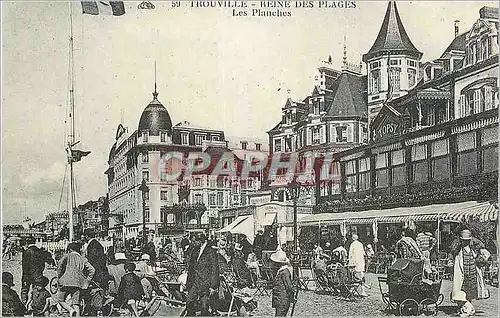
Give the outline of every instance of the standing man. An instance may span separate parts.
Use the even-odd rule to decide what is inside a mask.
[[[22,276],[21,283],[22,281],[21,292],[21,300],[25,306],[26,305],[30,288],[33,284],[36,279],[42,276],[45,268],[45,263],[55,265],[55,263],[50,252],[39,248],[35,245],[35,238],[31,237],[27,239],[27,249],[23,251],[22,256]]]
[[[259,260],[262,259],[262,252],[264,245],[265,241],[264,243],[263,230],[261,229],[259,229],[254,239],[254,246],[253,251],[254,249],[255,254]]]
[[[186,286],[188,291],[186,306],[187,316],[195,316],[197,311],[196,304],[199,299],[201,306],[201,316],[210,316],[209,307],[209,297],[219,286],[219,269],[216,251],[208,245],[207,238],[204,233],[199,233],[197,239],[201,245],[197,248],[193,250],[188,267],[188,274]]]
[[[362,243],[358,241],[358,235],[353,233],[352,238],[353,242],[351,244],[349,250],[349,259],[348,266],[354,267],[355,275],[356,279],[362,282],[360,289],[361,289],[360,296],[364,297],[368,296],[365,291],[364,281],[365,261],[365,251]]]

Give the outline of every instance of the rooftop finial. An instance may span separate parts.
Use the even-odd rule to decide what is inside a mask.
[[[157,99],[158,94],[157,89],[156,72],[156,60],[154,63],[154,72],[155,70],[154,79],[154,90],[153,95],[154,99]]]
[[[343,60],[343,64],[345,68],[347,65],[347,57],[346,40],[346,35],[344,35],[344,43]]]

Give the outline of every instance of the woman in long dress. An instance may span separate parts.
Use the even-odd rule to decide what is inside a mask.
[[[453,282],[452,299],[458,303],[459,307],[466,305],[470,307],[473,300],[478,299],[484,299],[489,297],[489,292],[486,288],[481,267],[490,257],[490,253],[485,248],[484,244],[480,241],[472,236],[470,230],[466,229],[461,232],[460,241],[456,240],[452,245],[451,250],[454,257],[454,269]],[[466,301],[465,305],[462,295],[464,291]],[[472,314],[476,311],[473,309],[466,314]]]

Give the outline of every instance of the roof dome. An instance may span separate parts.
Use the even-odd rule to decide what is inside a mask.
[[[149,104],[144,110],[141,116],[138,127],[138,131],[148,131],[150,135],[158,136],[160,133],[160,131],[166,131],[171,135],[172,127],[172,122],[169,114],[166,108],[159,102],[157,98],[158,94],[155,88],[155,92],[153,94],[153,100]]]

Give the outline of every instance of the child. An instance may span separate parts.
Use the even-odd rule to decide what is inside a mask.
[[[34,282],[34,288],[32,292],[32,300],[31,307],[34,316],[44,316],[49,308],[50,301],[51,295],[49,291],[47,291],[46,287],[49,283],[49,279],[45,276],[41,276],[36,278]]]
[[[126,263],[124,266],[126,273],[121,279],[120,284],[118,290],[118,298],[123,302],[121,303],[126,303],[129,310],[131,316],[139,316],[137,307],[138,303],[141,299],[144,294],[143,288],[141,282],[139,278],[134,272],[136,267],[134,263]]]
[[[280,266],[278,270],[275,278],[273,282],[272,301],[272,307],[276,309],[275,316],[286,316],[291,304],[295,302],[295,294],[291,279],[292,275],[292,269],[290,268],[289,261],[284,251],[277,251],[270,256],[271,261]]]

